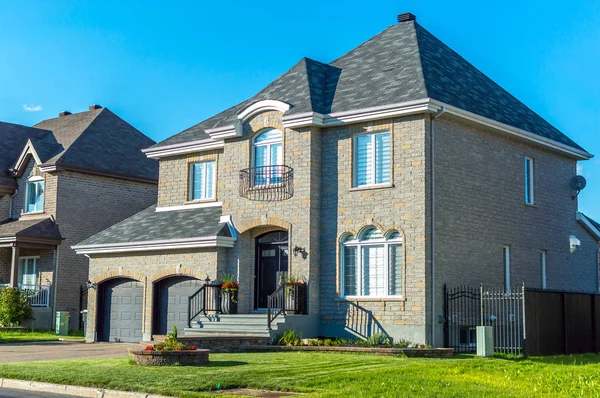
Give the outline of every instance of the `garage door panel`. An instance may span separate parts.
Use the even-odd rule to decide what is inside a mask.
[[[199,280],[189,277],[173,277],[164,280],[158,283],[156,291],[157,296],[155,304],[157,307],[155,329],[154,334],[165,334],[171,331],[173,325],[176,325],[181,332],[187,325],[188,298],[204,285],[204,281]]]
[[[101,320],[103,324],[98,327],[102,332],[102,341],[108,341],[137,342],[142,340],[143,283],[122,278],[105,282],[102,291],[103,296],[101,299],[103,304]]]

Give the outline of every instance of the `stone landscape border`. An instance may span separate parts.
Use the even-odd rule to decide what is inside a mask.
[[[130,356],[136,364],[150,366],[180,365],[191,366],[199,366],[206,365],[209,361],[209,357],[210,349],[205,349],[174,351],[134,350],[129,349]]]

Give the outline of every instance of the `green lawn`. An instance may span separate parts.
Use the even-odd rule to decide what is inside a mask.
[[[382,357],[360,354],[290,352],[277,353],[212,354],[210,365],[205,367],[144,367],[131,364],[128,359],[104,359],[26,363],[0,364],[0,377],[31,380],[188,397],[204,396],[203,392],[215,390],[220,383],[222,388],[251,388],[302,392],[312,396],[335,397],[388,397],[443,396],[447,397],[484,396],[503,397],[600,396],[600,355],[536,358],[521,360],[499,359],[482,359],[470,357],[458,357],[447,359],[416,359],[393,357]]]
[[[83,336],[82,332],[78,331],[71,331],[69,336],[57,336],[54,331],[28,330],[22,329],[24,330],[0,330],[0,344],[28,342],[53,341],[58,341],[59,338],[82,338]]]

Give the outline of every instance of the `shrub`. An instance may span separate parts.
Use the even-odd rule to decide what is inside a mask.
[[[281,344],[288,346],[296,346],[301,345],[301,335],[296,333],[294,330],[286,330],[283,335],[279,338],[278,343]]]
[[[22,322],[33,318],[33,312],[27,298],[26,293],[16,288],[2,288],[0,291],[0,326],[11,326],[18,325]]]
[[[366,341],[367,345],[377,346],[382,345],[387,345],[391,344],[390,338],[385,334],[383,333],[378,333],[369,337]]]

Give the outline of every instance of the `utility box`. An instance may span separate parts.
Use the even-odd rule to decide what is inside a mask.
[[[69,312],[61,311],[57,311],[56,314],[56,334],[58,335],[67,336],[69,331],[69,316],[70,316]]]
[[[488,357],[494,357],[494,349],[493,328],[490,326],[477,326],[476,329],[477,356]]]

